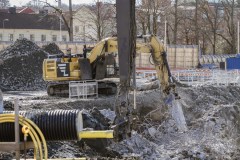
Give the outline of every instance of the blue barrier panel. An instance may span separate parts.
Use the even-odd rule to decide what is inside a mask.
[[[227,58],[226,61],[226,68],[227,70],[236,69],[240,69],[240,58],[236,58],[232,57],[234,58]]]

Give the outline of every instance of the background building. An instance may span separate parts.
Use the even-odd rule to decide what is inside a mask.
[[[0,13],[0,41],[14,41],[18,39],[26,38],[31,40],[34,41],[40,41],[44,42],[45,41],[68,41],[69,38],[67,28],[62,24],[61,28],[60,25],[60,21],[58,16],[54,15],[50,15],[45,12],[41,12],[38,14],[16,13],[16,9],[11,8],[11,9],[8,13],[4,12]]]

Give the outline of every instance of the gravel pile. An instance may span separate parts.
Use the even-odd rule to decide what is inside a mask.
[[[49,44],[42,46],[42,49],[50,54],[65,54],[59,49],[61,48],[57,47],[59,46],[54,43],[49,43]]]
[[[47,52],[46,52],[34,43],[33,42],[26,39],[21,39],[23,40],[18,40],[13,44],[0,52],[0,58],[3,62],[0,66],[0,89],[5,90],[19,90],[23,91],[28,90],[37,90],[44,89],[45,87],[45,83],[42,78],[42,65],[43,61],[47,56]]]

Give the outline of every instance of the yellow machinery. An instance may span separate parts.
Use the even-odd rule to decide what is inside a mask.
[[[91,80],[96,79],[103,85],[98,85],[102,90],[107,89],[109,94],[109,88],[111,93],[115,92],[116,88],[115,83],[107,81],[107,83],[102,79],[106,78],[116,76],[118,70],[115,65],[115,61],[114,56],[118,50],[117,37],[110,37],[102,40],[93,48],[89,54],[88,58],[84,58],[79,55],[68,54],[62,55],[51,56],[43,61],[43,77],[45,81],[50,82],[48,86],[48,95],[68,94],[68,82],[70,81]],[[165,56],[164,47],[158,38],[152,35],[149,39],[148,43],[137,43],[136,48],[137,53],[149,53],[149,56],[152,56],[155,66],[159,80],[160,80],[162,89],[167,93],[170,87],[169,82],[170,73]],[[108,75],[107,72],[110,66],[114,74]]]
[[[117,20],[118,39],[113,37],[105,39],[100,42],[92,49],[88,58],[84,58],[79,55],[73,55],[69,53],[65,55],[61,55],[51,56],[43,61],[43,79],[46,81],[55,83],[48,86],[48,92],[50,95],[66,93],[68,92],[68,82],[71,81],[90,80],[97,79],[103,79],[108,76],[106,73],[107,67],[115,64],[113,53],[118,52],[119,56],[120,85],[117,99],[114,108],[116,116],[110,130],[100,131],[80,131],[77,136],[80,138],[113,138],[117,141],[120,141],[131,136],[131,132],[134,122],[134,110],[136,109],[131,106],[129,101],[130,81],[132,74],[134,74],[134,65],[135,51],[138,52],[149,53],[149,56],[152,56],[153,60],[161,86],[162,91],[167,95],[174,100],[178,97],[175,91],[175,86],[171,74],[164,49],[164,47],[158,38],[154,36],[149,37],[148,43],[135,43],[135,26],[134,22],[135,16],[135,1],[129,0],[116,0]],[[29,120],[23,117],[18,117],[18,109],[16,109],[16,115],[6,114],[0,114],[0,123],[13,122],[15,121],[15,133],[19,133],[18,122],[23,126],[22,131],[26,137],[30,135],[34,143],[34,147],[36,152],[35,158],[40,159],[47,158],[47,149],[45,139],[38,127]],[[20,149],[15,147],[19,140],[16,135],[15,139],[17,143],[11,144],[18,151]],[[103,86],[102,88],[112,89],[110,85]],[[86,47],[84,53],[86,56]],[[41,147],[41,141],[44,147]]]

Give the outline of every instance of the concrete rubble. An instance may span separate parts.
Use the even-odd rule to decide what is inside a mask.
[[[140,117],[141,121],[136,129],[132,134],[132,138],[123,141],[119,143],[112,142],[103,150],[97,151],[93,146],[79,142],[58,142],[49,144],[50,157],[68,157],[72,158],[82,156],[103,158],[108,157],[150,159],[240,159],[239,141],[238,139],[240,131],[239,121],[240,113],[240,93],[240,87],[213,87],[209,86],[207,87],[194,88],[190,87],[179,87],[179,90],[188,128],[188,132],[183,132],[179,131],[174,120],[159,98],[161,94],[159,90],[141,91],[137,91],[137,100],[140,113]],[[21,110],[50,109],[82,109],[91,114],[91,108],[97,107],[103,115],[111,121],[114,117],[113,107],[115,96],[105,97],[103,96],[95,100],[70,100],[66,98],[48,97],[44,91],[39,92],[29,92],[25,95],[22,95],[17,92],[4,92],[5,97],[5,101],[9,109],[9,103],[14,97],[19,96],[23,100],[20,102]],[[6,154],[1,154],[0,158],[6,156]]]

